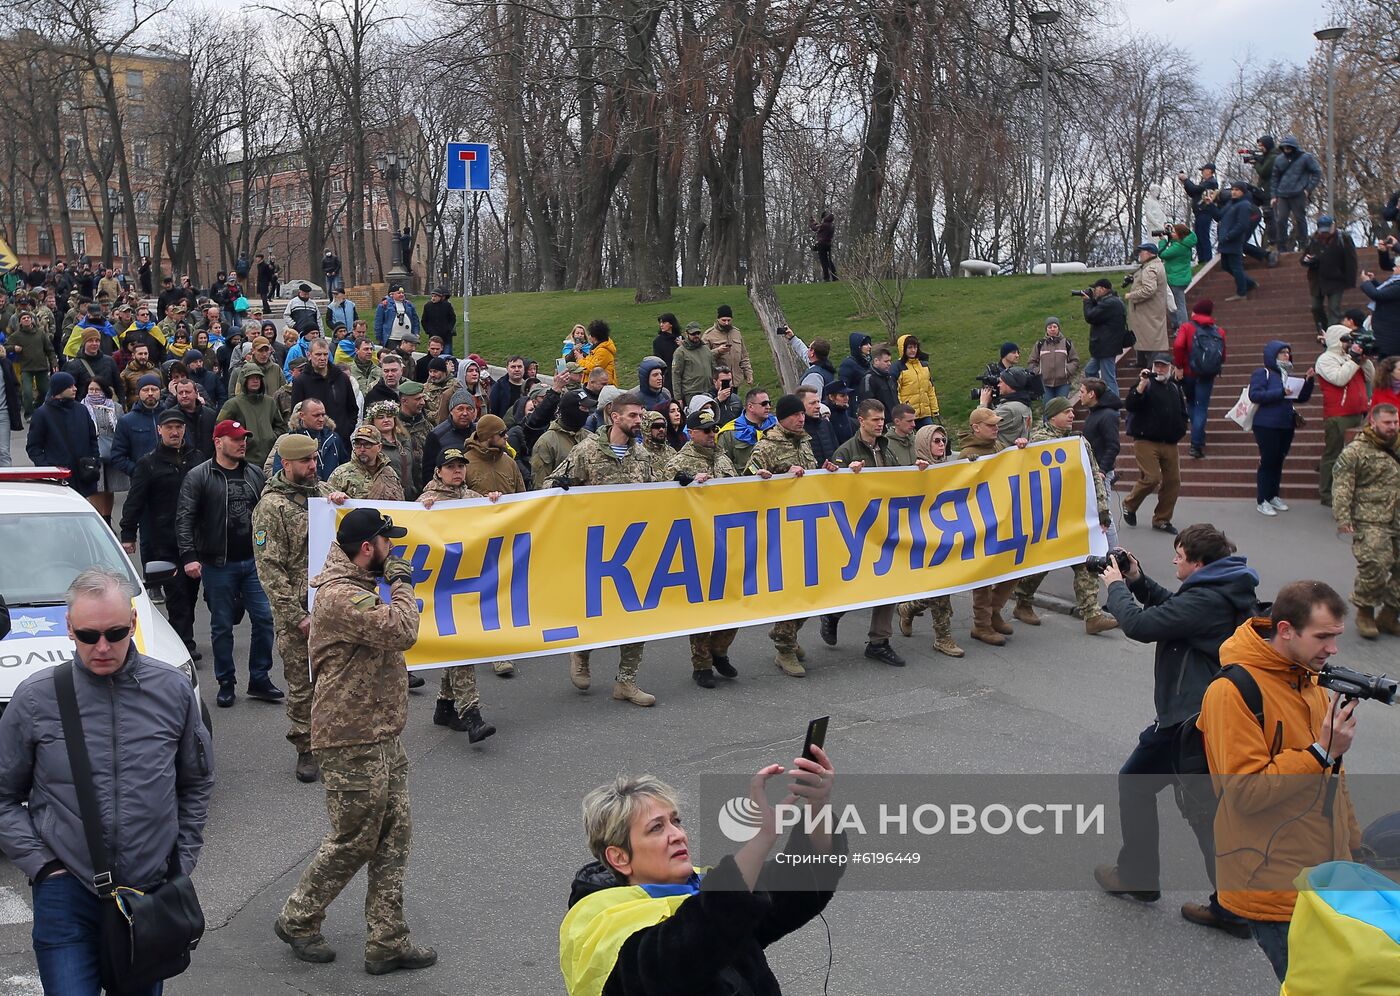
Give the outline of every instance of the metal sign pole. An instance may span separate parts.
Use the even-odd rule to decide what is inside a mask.
[[[462,248],[463,258],[462,268],[463,282],[463,345],[461,353],[462,357],[470,355],[470,321],[469,314],[471,290],[470,277],[470,246],[469,231],[470,191],[462,191],[463,200]]]

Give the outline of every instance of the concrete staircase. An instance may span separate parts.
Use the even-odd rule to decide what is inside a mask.
[[[1242,431],[1224,415],[1238,399],[1253,371],[1261,366],[1264,345],[1271,339],[1282,339],[1292,345],[1295,374],[1301,376],[1323,350],[1316,341],[1305,272],[1297,254],[1283,254],[1276,269],[1247,259],[1247,273],[1260,284],[1249,301],[1225,301],[1234,291],[1233,278],[1218,266],[1203,275],[1188,295],[1189,305],[1202,298],[1213,299],[1216,322],[1224,329],[1228,357],[1214,388],[1207,425],[1206,458],[1199,460],[1188,458],[1189,435],[1181,441],[1182,497],[1253,499],[1257,452],[1252,434]],[[1283,471],[1281,497],[1287,500],[1317,500],[1317,467],[1323,447],[1321,388],[1316,386],[1310,402],[1295,407],[1308,421],[1298,430]],[[1123,449],[1116,465],[1119,491],[1128,491],[1139,476],[1124,418]],[[1118,378],[1124,391],[1137,382],[1138,368],[1126,360],[1119,365]],[[1366,299],[1359,291],[1349,291],[1344,300],[1344,307],[1364,306]]]

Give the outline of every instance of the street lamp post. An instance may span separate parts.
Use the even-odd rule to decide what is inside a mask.
[[[1048,28],[1060,19],[1060,12],[1052,8],[1032,12],[1029,16],[1032,24],[1040,28],[1039,43],[1041,62],[1042,176],[1044,219],[1044,259],[1047,278],[1052,275],[1051,258],[1051,246],[1052,234],[1050,200],[1050,147],[1049,124],[1049,71]]]
[[[115,262],[118,254],[113,244],[117,239],[117,218],[122,216],[124,211],[124,202],[120,191],[114,190],[109,190],[108,208],[109,221],[106,234],[107,244],[104,248],[103,255],[104,260],[110,265]]]
[[[408,155],[394,150],[379,153],[376,157],[376,164],[385,182],[391,217],[391,267],[386,277],[391,285],[396,283],[406,285],[408,276],[399,235],[399,217],[396,194],[397,188],[403,173],[412,164]]]
[[[1327,187],[1327,204],[1328,214],[1335,219],[1335,172],[1337,164],[1335,144],[1334,113],[1334,92],[1335,60],[1337,43],[1345,34],[1347,30],[1345,26],[1333,26],[1314,31],[1315,39],[1329,43],[1326,79],[1327,85],[1327,165],[1326,169]]]

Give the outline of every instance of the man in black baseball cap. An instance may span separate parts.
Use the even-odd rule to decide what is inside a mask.
[[[384,562],[388,559],[390,547],[387,542],[381,545],[373,542],[381,536],[387,540],[402,538],[408,534],[405,528],[395,526],[391,518],[372,508],[356,508],[347,513],[340,521],[336,535],[336,543],[352,558],[361,551],[364,544],[368,543],[375,547],[374,556],[368,567],[371,573],[377,575],[382,573]]]

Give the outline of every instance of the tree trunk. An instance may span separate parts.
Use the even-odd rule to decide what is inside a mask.
[[[880,39],[872,80],[872,100],[867,116],[865,132],[853,186],[850,213],[847,228],[849,244],[858,244],[875,233],[886,176],[886,166],[894,120],[894,107],[898,89],[895,66],[902,35],[907,29],[907,19],[900,16],[880,26]]]

